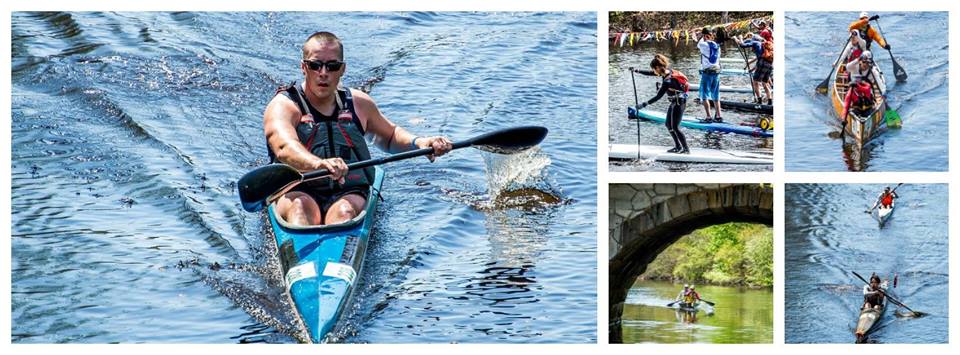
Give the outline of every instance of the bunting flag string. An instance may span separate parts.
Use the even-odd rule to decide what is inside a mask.
[[[753,24],[762,21],[772,24],[774,19],[772,15],[769,16],[715,25],[701,26],[689,29],[669,29],[654,31],[632,32],[618,32],[611,35],[614,44],[620,47],[629,45],[631,47],[642,42],[651,41],[659,42],[662,41],[672,40],[674,45],[679,46],[681,39],[686,46],[693,42],[699,41],[700,31],[704,26],[713,29],[719,27],[723,27],[728,36],[741,35],[754,30]]]

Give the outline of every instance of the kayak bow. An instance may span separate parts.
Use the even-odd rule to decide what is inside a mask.
[[[334,329],[350,301],[364,263],[364,257],[374,221],[374,215],[378,205],[380,189],[384,178],[383,168],[375,167],[375,179],[369,190],[366,205],[357,217],[344,223],[334,225],[302,227],[288,224],[275,214],[275,208],[272,203],[268,209],[268,213],[275,237],[285,283],[289,295],[309,332],[311,341],[317,343],[324,342]]]

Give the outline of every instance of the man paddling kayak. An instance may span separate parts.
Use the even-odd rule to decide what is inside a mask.
[[[891,190],[891,189],[888,185],[883,192],[879,195],[875,206],[880,206],[886,208],[888,208],[893,205],[894,199],[899,198],[895,191]]]
[[[862,309],[867,309],[874,308],[879,309],[883,307],[884,296],[883,289],[880,278],[875,273],[871,276],[869,285],[865,285],[863,290],[864,302]]]
[[[661,54],[655,54],[650,66],[654,73],[662,78],[657,94],[650,100],[640,103],[637,108],[638,112],[647,106],[657,101],[665,95],[670,103],[667,110],[665,124],[670,135],[674,142],[675,147],[666,152],[670,153],[689,154],[689,149],[685,137],[679,128],[682,120],[689,89],[689,84],[685,75],[678,71],[670,69],[670,64],[668,59]]]
[[[363,91],[340,88],[340,81],[346,69],[342,42],[334,34],[327,32],[316,32],[303,43],[300,69],[304,76],[303,83],[281,87],[266,108],[264,115],[264,130],[271,159],[291,166],[301,171],[325,169],[330,172],[329,178],[302,183],[283,195],[276,203],[276,213],[288,223],[296,225],[313,225],[334,224],[349,220],[356,216],[365,204],[369,186],[374,178],[372,168],[348,172],[347,163],[369,159],[370,155],[365,137],[369,137],[380,149],[390,153],[432,147],[434,152],[430,159],[444,154],[452,149],[452,142],[443,136],[419,137],[398,126],[382,115],[373,99]]]

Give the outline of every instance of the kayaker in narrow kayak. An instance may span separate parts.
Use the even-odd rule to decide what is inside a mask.
[[[699,97],[705,110],[705,121],[710,122],[714,121],[722,123],[721,108],[719,100],[719,91],[720,83],[719,79],[721,68],[719,60],[721,54],[719,44],[714,41],[714,35],[709,28],[705,27],[701,30],[701,37],[697,45],[700,52],[701,64],[700,72],[701,76],[699,90]],[[710,110],[711,105],[715,107],[715,115],[711,115]]]
[[[689,84],[686,76],[682,73],[676,70],[670,68],[669,60],[663,54],[655,54],[650,66],[654,73],[662,78],[657,94],[649,100],[639,104],[637,108],[638,111],[659,100],[665,95],[670,103],[666,112],[666,119],[665,124],[670,135],[674,142],[675,147],[666,152],[671,153],[688,154],[689,150],[685,137],[680,130],[680,126],[685,108],[686,101],[688,96]]]
[[[894,199],[899,198],[895,191],[892,191],[888,185],[883,192],[879,195],[875,206],[881,206],[885,208],[888,208],[893,205]]]
[[[856,30],[861,33],[865,41],[865,45],[864,50],[870,50],[872,43],[875,42],[881,47],[887,50],[890,50],[890,46],[880,34],[875,29],[870,26],[870,22],[879,19],[879,15],[868,16],[868,12],[864,11],[859,14],[859,19],[851,23],[848,27],[848,31]]]
[[[373,180],[373,168],[349,172],[346,163],[370,159],[366,138],[385,152],[394,153],[423,148],[432,147],[434,151],[431,160],[452,150],[452,142],[443,136],[419,137],[398,126],[382,115],[373,99],[363,91],[340,88],[340,81],[346,69],[342,41],[330,32],[316,32],[303,43],[300,69],[304,76],[303,83],[280,87],[264,111],[264,130],[271,159],[291,166],[302,171],[328,169],[331,177],[302,183],[277,200],[276,213],[290,224],[301,225],[336,224],[353,218],[362,210],[368,196],[368,188]]]
[[[881,279],[875,273],[871,276],[869,285],[864,285],[863,293],[864,297],[864,303],[861,309],[879,308],[883,305],[884,297],[882,291]]]

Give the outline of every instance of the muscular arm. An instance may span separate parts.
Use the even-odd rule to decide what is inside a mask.
[[[299,140],[295,128],[299,121],[301,114],[295,103],[282,95],[276,95],[268,105],[264,113],[264,132],[269,146],[280,161],[302,171],[314,170],[320,158],[315,156],[308,151]]]
[[[364,123],[366,132],[374,137],[373,141],[376,146],[382,150],[389,153],[397,153],[412,150],[412,144],[413,140],[416,136],[391,121],[383,115],[371,97],[365,93],[354,89],[353,93],[355,106],[362,123]]]

